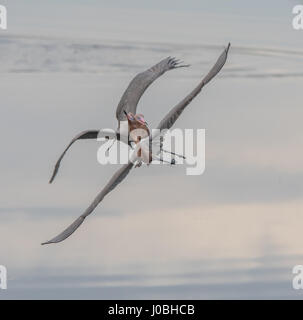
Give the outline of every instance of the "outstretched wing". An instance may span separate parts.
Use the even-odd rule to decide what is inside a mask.
[[[138,74],[130,83],[123,95],[118,105],[116,112],[116,117],[118,121],[126,120],[126,115],[125,117],[124,111],[129,112],[136,113],[137,105],[141,97],[145,91],[156,79],[169,70],[189,66],[187,65],[181,65],[179,60],[177,60],[174,58],[168,57],[144,72]]]
[[[195,89],[188,95],[167,114],[159,124],[157,128],[158,129],[162,130],[171,128],[175,122],[179,117],[187,105],[201,92],[202,88],[216,76],[223,67],[227,59],[229,49],[231,44],[228,44],[227,48],[226,48],[210,71],[203,79]]]
[[[86,130],[88,131],[84,131],[79,134],[75,136],[63,152],[57,161],[52,175],[50,180],[49,183],[52,183],[57,174],[58,171],[60,166],[61,161],[63,158],[68,149],[69,149],[74,142],[80,139],[96,139],[98,136],[99,130]]]
[[[104,136],[113,139],[117,138],[116,137],[115,133],[113,131],[104,129],[106,130],[86,130],[75,136],[63,152],[57,161],[52,175],[50,180],[49,183],[52,183],[57,174],[62,160],[64,156],[67,151],[72,145],[72,144],[78,140],[85,139],[96,139]]]
[[[128,174],[132,168],[134,164],[130,161],[129,163],[121,167],[113,176],[103,189],[97,196],[91,204],[79,218],[75,220],[72,224],[61,233],[49,241],[42,243],[42,245],[61,242],[70,236],[83,222],[88,215],[90,215],[97,206],[109,192],[113,190],[119,183],[123,181]]]

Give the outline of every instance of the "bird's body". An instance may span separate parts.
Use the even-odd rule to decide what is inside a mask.
[[[130,140],[134,142],[136,146],[137,145],[144,139],[150,136],[150,132],[148,128],[147,123],[144,118],[143,114],[138,114],[134,115],[130,112],[131,113],[126,113],[128,123],[129,133]],[[149,151],[147,155],[146,153],[142,152],[142,147],[139,147],[137,151],[136,150],[139,161],[141,160],[145,163],[149,164],[152,160],[152,157]],[[140,164],[135,167],[139,167],[141,164],[139,163]]]
[[[158,78],[167,71],[182,67],[186,67],[189,65],[182,65],[174,58],[168,57],[152,67],[136,76],[130,83],[123,95],[118,105],[116,112],[116,117],[118,121],[118,128],[116,132],[105,130],[89,130],[82,132],[75,137],[70,143],[59,158],[55,166],[50,182],[52,183],[59,169],[61,161],[69,148],[75,141],[85,139],[94,139],[101,137],[120,141],[131,145],[132,141],[135,146],[128,163],[122,166],[113,176],[82,215],[71,224],[67,229],[51,240],[42,244],[57,243],[63,241],[73,233],[93,211],[106,195],[116,187],[128,174],[134,166],[140,166],[142,162],[149,164],[153,160],[158,158],[151,151],[150,146],[159,134],[152,135],[142,114],[136,114],[137,105],[141,97],[147,88]],[[230,46],[229,44],[210,71],[201,81],[194,90],[187,95],[184,99],[173,108],[169,112],[162,120],[157,127],[158,131],[166,130],[171,128],[189,103],[199,94],[204,86],[216,76],[225,64]],[[127,129],[124,124],[128,125]]]

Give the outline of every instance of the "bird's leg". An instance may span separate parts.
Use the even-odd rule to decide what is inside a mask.
[[[112,144],[108,147],[107,152],[109,152],[109,151],[114,144],[116,140],[114,139],[113,138]]]
[[[139,159],[135,167],[136,168],[141,167],[142,163],[141,159],[140,161]]]
[[[183,155],[178,154],[167,150],[161,149],[163,152],[168,153],[181,158],[185,159],[187,158]]]
[[[164,160],[161,156],[160,158],[155,156],[154,158],[153,156],[153,160],[157,160],[161,162],[162,163],[166,163],[171,165],[175,165],[176,163],[175,159],[174,158],[170,161]]]
[[[162,135],[160,138],[160,151],[162,151],[161,154],[161,158],[162,156],[162,152],[168,153],[175,156],[185,159],[187,158],[183,155],[177,154],[171,151],[165,150],[163,148],[163,141],[164,139]]]

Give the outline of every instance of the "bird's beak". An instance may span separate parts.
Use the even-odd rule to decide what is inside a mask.
[[[127,112],[124,110],[124,113],[128,121],[131,121]]]

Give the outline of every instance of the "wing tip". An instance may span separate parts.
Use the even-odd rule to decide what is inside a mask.
[[[42,243],[41,244],[41,245],[45,245],[58,243],[63,241],[64,239],[61,240],[61,239],[58,241],[57,241],[53,239]]]
[[[169,66],[171,69],[175,69],[184,67],[188,67],[191,65],[187,64],[183,64],[185,63],[179,59],[178,59],[175,57],[169,57],[168,62]]]
[[[226,48],[226,53],[228,53],[231,46],[231,43],[229,42]]]
[[[60,165],[57,163],[55,166],[53,173],[49,181],[49,184],[51,184],[54,180],[57,175],[59,168]]]
[[[47,241],[42,243],[41,244],[41,245],[45,245],[50,244],[55,242]]]
[[[55,237],[48,241],[41,243],[41,245],[45,245],[54,243],[58,243],[63,241],[73,234],[79,227],[82,224],[86,217],[84,216],[80,216],[67,228],[61,233]]]

